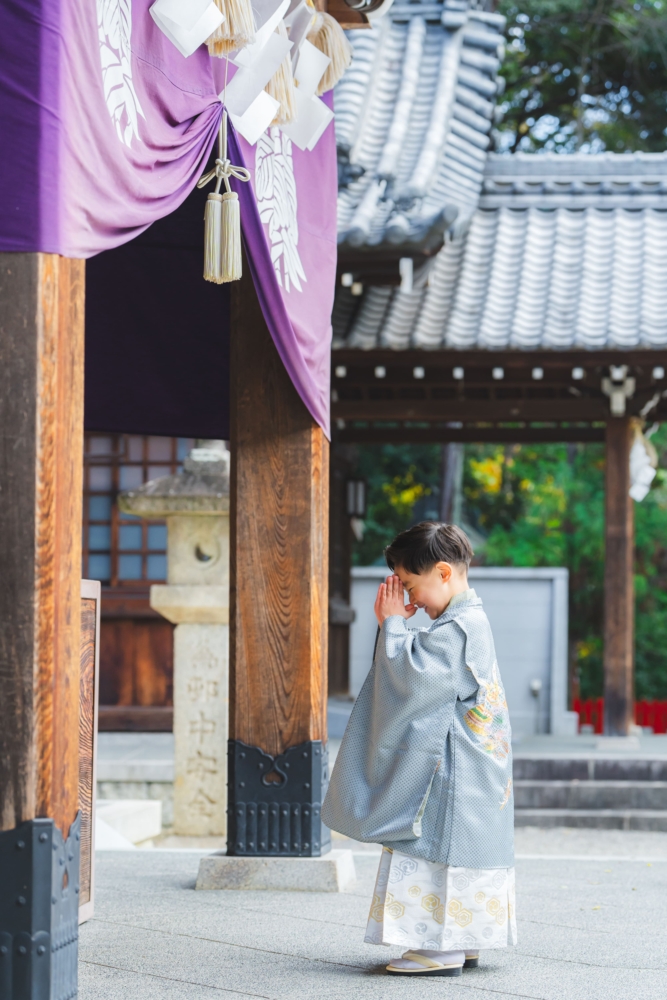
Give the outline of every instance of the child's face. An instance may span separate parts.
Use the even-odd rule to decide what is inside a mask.
[[[437,619],[444,611],[454,595],[468,589],[466,568],[443,562],[439,562],[430,570],[417,574],[409,573],[398,565],[394,571],[403,584],[411,604],[423,609],[432,620]]]

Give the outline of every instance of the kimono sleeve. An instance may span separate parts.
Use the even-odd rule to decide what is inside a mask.
[[[454,620],[432,629],[410,629],[402,616],[397,615],[386,619],[382,627],[379,639],[379,663],[394,687],[407,695],[413,692],[416,684],[421,687],[424,682],[436,681],[440,696],[453,701],[458,697],[465,665],[465,653],[466,637]]]

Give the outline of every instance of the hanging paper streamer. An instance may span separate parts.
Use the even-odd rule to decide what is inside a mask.
[[[279,102],[270,96],[266,91],[262,90],[243,115],[238,116],[230,113],[230,117],[235,129],[249,144],[254,146],[258,141],[263,133],[269,128],[280,107]]]
[[[243,116],[251,105],[267,85],[272,77],[279,69],[285,58],[290,53],[291,45],[287,37],[273,32],[263,47],[257,52],[251,62],[247,57],[249,49],[255,50],[254,45],[243,51],[245,58],[233,77],[226,86],[226,90],[220,92],[220,98],[231,113],[237,116]],[[236,62],[241,53],[233,58]]]
[[[334,117],[333,111],[318,97],[308,97],[300,92],[299,87],[295,91],[295,100],[297,112],[295,120],[279,128],[302,150],[312,150],[315,146],[325,130]]]
[[[352,57],[351,47],[343,30],[335,19],[327,13],[317,12],[311,29],[308,34],[308,40],[331,60],[330,64],[321,81],[318,90],[319,95],[333,89],[342,77],[351,63]]]
[[[300,47],[294,75],[300,92],[306,96],[313,97],[318,93],[321,81],[331,62],[330,58],[306,39],[303,39]]]
[[[282,130],[301,150],[312,150],[334,116],[333,111],[321,100],[316,95],[322,78],[329,66],[331,59],[304,38],[301,45],[294,75],[296,84],[295,95],[296,114],[292,122],[280,126]]]
[[[312,7],[309,7],[305,0],[301,0],[289,13],[285,15],[284,22],[288,30],[290,40],[293,46],[292,51],[292,60],[294,66],[301,46],[311,28],[315,13]]]
[[[272,122],[275,126],[292,122],[296,116],[295,89],[291,58],[289,52],[285,56],[278,69],[273,75],[265,88],[267,93],[279,102],[279,108]],[[288,37],[287,30],[282,20],[276,29],[275,33],[289,44],[291,49],[292,44]]]
[[[190,57],[224,21],[223,15],[213,0],[159,0],[150,7],[151,16],[160,29],[184,57]]]
[[[254,0],[253,9],[255,21],[255,37],[253,42],[234,54],[231,58],[236,65],[248,65],[256,59],[275,31],[289,7],[291,0]]]
[[[197,187],[202,188],[215,178],[216,182],[215,191],[208,195],[205,211],[205,234],[204,279],[218,284],[239,280],[242,274],[240,209],[238,195],[230,189],[229,177],[233,176],[243,182],[250,182],[250,174],[247,169],[231,165],[227,155],[227,111],[224,111],[218,137],[218,157],[212,170],[208,172],[199,180]],[[223,182],[227,190],[221,196],[220,191]]]
[[[656,473],[658,462],[657,452],[651,441],[642,433],[640,421],[635,420],[633,427],[633,442],[630,452],[629,462],[630,466],[630,484],[629,494],[631,498],[637,502],[641,502],[648,493]]]

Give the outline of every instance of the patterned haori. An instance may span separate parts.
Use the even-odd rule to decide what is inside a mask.
[[[461,949],[467,951],[500,948],[517,944],[514,868],[484,869],[453,867],[408,856],[385,847],[382,853],[365,938],[367,944],[396,945],[406,948],[445,951]]]
[[[322,812],[323,821],[331,828],[356,840],[382,844],[414,858],[459,868],[506,869],[514,864],[511,732],[508,710],[490,627],[479,598],[472,588],[454,597],[443,614],[426,629],[411,629],[400,614],[386,618],[379,633],[373,665],[355,704],[336,761]]]

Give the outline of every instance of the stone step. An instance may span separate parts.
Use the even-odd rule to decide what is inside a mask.
[[[96,806],[96,817],[132,844],[140,843],[151,839],[160,835],[162,828],[162,801],[140,799],[136,800],[98,800]]]
[[[606,780],[574,781],[514,780],[515,807],[529,809],[604,810],[667,810],[667,781],[647,781],[639,782]]]
[[[616,781],[667,782],[667,757],[646,758],[615,756],[604,757],[594,756],[571,756],[566,755],[545,757],[539,756],[534,757],[515,755],[513,765],[514,780],[581,781]]]
[[[564,809],[515,809],[515,826],[520,827],[539,827],[544,828],[569,827],[667,832],[667,810],[633,810],[611,809],[604,810]]]

